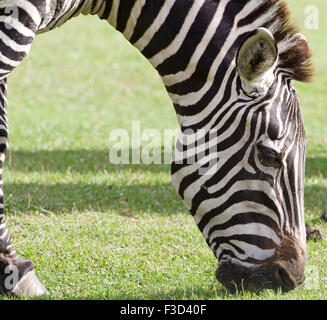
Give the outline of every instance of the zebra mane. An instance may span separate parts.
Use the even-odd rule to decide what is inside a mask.
[[[292,73],[292,78],[298,81],[307,82],[311,81],[313,74],[313,69],[311,59],[312,55],[306,40],[304,36],[298,33],[298,29],[291,21],[291,14],[285,0],[235,0],[242,6],[252,3],[255,8],[251,18],[255,19],[263,16],[267,16],[266,23],[262,26],[270,30],[274,36],[277,43],[279,54],[279,66],[284,69]]]

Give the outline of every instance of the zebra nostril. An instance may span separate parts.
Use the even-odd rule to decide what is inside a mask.
[[[280,287],[283,291],[288,291],[293,290],[296,286],[296,282],[293,278],[291,274],[284,268],[280,266],[277,266],[275,272],[274,277],[275,275],[275,285],[276,287]]]

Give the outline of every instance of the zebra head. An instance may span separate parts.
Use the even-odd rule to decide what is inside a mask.
[[[292,85],[292,80],[308,80],[310,71],[308,67],[309,49],[304,36],[295,33],[285,41],[277,41],[278,35],[264,28],[259,28],[235,42],[235,54],[221,83],[217,109],[210,119],[209,126],[193,131],[189,127],[181,135],[177,143],[172,168],[173,183],[193,216],[207,243],[219,261],[216,277],[230,291],[246,289],[255,290],[267,288],[291,290],[304,281],[304,268],[306,260],[304,209],[303,200],[305,160],[305,132],[296,91]]]

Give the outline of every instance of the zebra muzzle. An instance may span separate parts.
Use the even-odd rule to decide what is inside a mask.
[[[216,275],[217,280],[231,293],[236,293],[242,291],[260,291],[264,289],[282,290],[284,292],[290,291],[292,290],[304,281],[304,277],[302,273],[297,277],[285,266],[281,263],[278,262],[271,265],[266,265],[255,268],[246,268],[239,264],[234,262],[230,259],[225,259],[220,262]]]

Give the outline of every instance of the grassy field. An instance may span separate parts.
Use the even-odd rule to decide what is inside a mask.
[[[327,43],[326,39],[327,23],[322,14],[327,11],[326,0],[290,0],[290,5],[294,14],[294,19],[309,40],[314,53],[316,76],[312,84],[296,84],[300,96],[307,134],[307,161],[305,201],[306,222],[319,228],[324,235],[324,241],[308,243],[308,265],[306,270],[307,282],[288,294],[277,293],[267,290],[259,294],[243,293],[230,296],[215,279],[217,262],[181,201],[171,185],[169,165],[111,165],[108,160],[108,139],[111,131],[116,128],[130,130],[132,120],[141,120],[141,128],[155,128],[161,131],[166,128],[178,128],[172,105],[156,73],[145,59],[113,29],[94,17],[81,17],[50,33],[37,37],[28,58],[13,73],[9,80],[9,97],[10,151],[4,174],[5,178],[4,186],[7,222],[16,249],[20,255],[34,261],[40,279],[47,288],[52,299],[327,299],[327,226],[318,220],[320,215],[327,207],[327,63]],[[305,7],[310,4],[317,5],[321,13],[319,30],[305,29]]]

